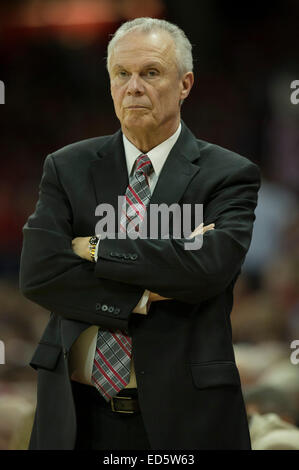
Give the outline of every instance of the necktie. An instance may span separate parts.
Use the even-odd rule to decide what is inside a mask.
[[[106,330],[99,328],[98,332],[96,348],[93,365],[92,380],[96,388],[107,402],[128,384],[130,379],[130,373],[132,342],[132,338],[124,334],[119,330]],[[151,195],[149,186],[148,177],[153,169],[152,164],[148,156],[142,154],[136,159],[134,175],[126,190],[123,209],[120,220],[120,231],[129,233],[134,230],[138,230],[144,218],[147,206],[150,200]]]

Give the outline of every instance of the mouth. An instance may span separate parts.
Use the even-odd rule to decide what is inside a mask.
[[[126,108],[128,109],[148,109],[144,106],[130,106],[128,107]]]

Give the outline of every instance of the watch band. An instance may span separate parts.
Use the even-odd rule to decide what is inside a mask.
[[[99,240],[97,236],[92,236],[89,240],[89,252],[93,262],[95,262],[95,252],[98,241]]]

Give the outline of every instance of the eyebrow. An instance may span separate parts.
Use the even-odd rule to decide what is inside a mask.
[[[157,62],[150,62],[146,63],[141,67],[143,68],[160,67],[162,67],[162,63],[161,65],[160,63],[156,61]],[[125,66],[120,64],[115,64],[113,67],[113,69],[125,68]]]

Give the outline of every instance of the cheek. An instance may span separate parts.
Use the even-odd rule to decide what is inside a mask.
[[[166,112],[170,112],[171,113],[175,110],[177,110],[178,106],[179,98],[172,92],[168,89],[163,96],[163,106]]]
[[[167,83],[169,84],[163,84],[159,90],[158,89],[156,95],[156,100],[160,106],[160,107],[169,106],[169,105],[173,100],[174,94],[174,90],[171,84]]]
[[[115,106],[119,108],[122,102],[123,98],[123,94],[121,90],[117,87],[118,88],[111,87],[111,92],[112,98],[114,102]]]
[[[162,92],[159,90],[155,89],[151,89],[150,91],[149,89],[147,94],[151,103],[154,108],[154,109],[159,110],[163,105],[163,92]]]

